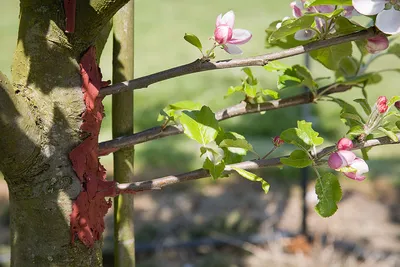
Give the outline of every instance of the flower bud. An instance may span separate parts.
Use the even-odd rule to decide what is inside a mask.
[[[228,42],[228,41],[232,39],[232,32],[233,34],[232,28],[231,28],[227,25],[220,25],[215,28],[214,35],[215,41],[219,44],[224,44]]]
[[[380,114],[381,112],[381,114],[386,112],[388,108],[387,103],[387,98],[384,96],[380,96],[377,101],[376,104],[377,109]]]
[[[367,177],[363,175],[363,174],[369,171],[369,168],[367,164],[363,159],[359,158],[355,158],[353,162],[349,165],[350,167],[357,170],[356,172],[346,172],[344,173],[347,177],[352,179],[354,180],[361,181],[365,179]]]
[[[353,152],[345,150],[340,150],[330,155],[328,160],[328,164],[331,169],[339,169],[343,167],[349,166],[353,162],[356,157],[356,156]]]
[[[394,106],[399,110],[400,110],[400,101],[396,101],[398,102],[395,102]]]
[[[273,143],[275,147],[278,147],[284,144],[284,141],[279,137],[281,136],[276,136],[275,138],[274,136]]]
[[[353,148],[353,144],[351,140],[347,138],[342,138],[338,141],[337,146],[338,150],[351,150],[349,149]]]
[[[389,41],[387,37],[383,35],[377,35],[379,36],[372,37],[367,39],[367,41],[366,48],[369,53],[374,54],[384,50],[388,48],[389,44]]]

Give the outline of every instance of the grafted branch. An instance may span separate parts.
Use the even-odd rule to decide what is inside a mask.
[[[199,169],[193,171],[176,175],[172,175],[154,179],[153,180],[122,184],[116,184],[121,193],[131,193],[152,190],[159,190],[166,186],[188,181],[209,177],[210,176],[207,170],[203,169]],[[233,167],[241,168],[247,170],[252,170],[269,167],[275,167],[283,165],[279,160],[284,157],[278,157],[278,158],[255,160],[247,161],[235,164],[225,166],[225,174],[229,174],[235,171],[231,168]],[[357,143],[353,148],[353,150],[391,144],[399,144],[400,142],[394,142],[388,137],[380,137],[382,138],[372,139],[362,143]],[[336,146],[331,146],[323,149],[316,155],[316,159],[320,159],[336,150]],[[318,164],[323,164],[323,161],[317,161]],[[400,138],[400,134],[396,134],[398,138]]]
[[[315,97],[311,92],[307,92],[292,97],[282,98],[284,99],[270,101],[260,104],[255,105],[244,102],[238,104],[221,110],[216,113],[216,120],[221,121],[234,117],[248,114],[257,113],[261,111],[267,111],[315,102]],[[168,126],[164,129],[160,126],[151,128],[129,136],[123,136],[109,141],[103,142],[99,144],[100,155],[106,155],[123,148],[129,147],[152,140],[183,133],[183,127],[179,126]],[[339,85],[329,85],[319,89],[318,94],[323,95],[327,95],[335,93],[347,91],[353,86],[349,85]]]
[[[176,67],[146,76],[132,80],[112,85],[104,88],[100,91],[100,95],[102,96],[119,93],[124,91],[145,88],[152,84],[169,79],[189,74],[211,70],[231,68],[253,66],[264,66],[270,61],[277,60],[305,53],[327,47],[357,40],[365,39],[376,35],[375,28],[370,28],[365,30],[350,34],[330,39],[317,41],[304,45],[280,51],[254,57],[239,59],[230,59],[213,62],[199,59],[191,63]]]

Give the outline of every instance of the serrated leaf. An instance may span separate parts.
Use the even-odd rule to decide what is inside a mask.
[[[360,105],[363,109],[366,114],[366,115],[370,115],[371,113],[371,108],[366,99],[355,99],[354,101],[359,104],[360,104]]]
[[[312,91],[313,91],[317,88],[317,84],[313,79],[311,74],[307,68],[303,66],[299,65],[294,65],[294,66],[287,68],[283,73],[283,74],[278,77],[278,83],[277,85],[278,89],[289,88],[287,87],[298,86],[304,86],[308,88]]]
[[[215,118],[215,115],[208,106],[203,106],[200,111],[184,111],[179,119],[184,129],[184,133],[190,138],[196,141],[201,145],[205,145],[215,140],[217,136],[220,129],[218,122]]]
[[[185,33],[184,38],[186,41],[196,47],[201,51],[202,51],[202,46],[201,42],[197,36],[193,34],[189,33]]]
[[[265,180],[253,173],[247,171],[243,169],[236,167],[230,167],[234,170],[240,175],[245,178],[251,181],[253,181],[260,182],[263,190],[264,190],[265,193],[268,193],[270,187],[269,183],[265,181]]]
[[[388,129],[386,129],[383,127],[379,127],[378,130],[385,134],[387,136],[392,140],[395,142],[398,142],[399,140],[396,134]]]
[[[222,148],[227,148],[230,152],[241,155],[246,155],[248,151],[254,152],[252,145],[247,142],[247,140],[241,139],[235,139],[237,140],[229,139],[225,139],[218,145]]]
[[[352,46],[350,42],[346,43],[345,43],[315,50],[310,52],[311,57],[319,62],[327,68],[331,70],[335,70],[339,69],[339,64],[341,60],[345,57],[351,56],[352,54]]]
[[[246,81],[244,84],[244,91],[247,96],[252,98],[256,97],[257,93],[257,89],[256,86],[249,85]]]
[[[298,121],[297,124],[298,126],[296,130],[297,134],[299,137],[301,139],[307,144],[311,146],[313,145],[316,146],[321,145],[324,141],[323,137],[319,137],[319,133],[313,130],[312,128],[312,124],[313,123],[302,120],[303,121]]]
[[[204,169],[208,170],[212,178],[215,180],[221,177],[223,173],[225,168],[225,164],[223,161],[219,163],[215,164],[209,159],[207,157],[204,162],[203,167]]]
[[[312,25],[314,22],[314,17],[312,16],[303,16],[297,19],[288,20],[284,22],[282,22],[282,26],[271,34],[269,37],[269,42],[272,43],[278,40],[294,34],[298,31],[304,29],[310,29]]]
[[[298,168],[304,168],[311,165],[313,161],[311,160],[306,152],[302,150],[294,150],[290,155],[288,158],[281,158],[280,160],[282,164],[293,167]]]
[[[336,211],[338,209],[337,204],[342,198],[342,191],[338,180],[336,176],[330,173],[325,173],[322,177],[318,178],[316,182],[315,191],[318,197],[319,202],[315,207],[316,212],[323,217],[329,217],[333,215]]]
[[[307,144],[301,139],[299,137],[297,133],[296,128],[289,128],[281,133],[280,136],[280,137],[285,143],[292,144],[298,147],[306,149],[309,149],[311,146]]]
[[[279,99],[279,93],[273,90],[267,89],[262,89],[261,91],[263,95],[269,96],[276,100],[277,99]]]

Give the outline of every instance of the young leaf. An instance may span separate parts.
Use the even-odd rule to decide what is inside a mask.
[[[329,217],[333,215],[336,211],[338,209],[337,204],[342,198],[342,191],[338,180],[336,176],[330,173],[325,173],[322,177],[318,178],[316,182],[315,191],[318,197],[319,202],[315,207],[316,212],[323,217]]]
[[[393,132],[389,130],[384,128],[385,127],[379,127],[378,130],[385,134],[387,136],[395,142],[398,142],[399,140],[396,134]]]
[[[365,28],[361,26],[346,18],[342,16],[340,16],[335,19],[335,26],[336,34],[339,35],[344,35],[360,31],[364,29]]]
[[[215,180],[221,177],[225,168],[225,164],[223,161],[219,163],[215,164],[208,158],[206,158],[204,162],[203,167],[204,169],[208,170],[212,178]]]
[[[280,137],[285,143],[292,144],[298,147],[302,148],[307,149],[311,148],[311,146],[307,144],[299,137],[297,132],[297,128],[289,128],[281,133],[280,136]]]
[[[290,155],[288,158],[282,158],[280,159],[281,163],[286,165],[289,166],[297,168],[304,168],[311,165],[312,164],[312,160],[311,160],[306,152],[302,150],[294,150]]]
[[[282,23],[282,26],[271,34],[269,37],[269,42],[272,43],[278,40],[288,36],[294,34],[298,31],[304,29],[310,29],[312,25],[314,22],[314,17],[312,16],[303,16],[297,19],[288,20]]]
[[[353,55],[352,54],[352,45],[349,41],[348,43],[345,43],[315,50],[310,52],[310,56],[314,59],[318,61],[327,68],[331,70],[335,70],[339,69],[339,64],[341,60],[345,57]]]
[[[267,89],[262,89],[261,91],[263,95],[269,96],[276,100],[277,99],[279,99],[279,93],[273,90]]]
[[[352,127],[351,127],[347,134],[353,136],[358,136],[365,133],[365,131],[363,127],[364,126],[357,125]]]
[[[269,63],[264,66],[264,69],[270,72],[283,71],[288,68],[290,67],[284,64],[279,61],[275,60],[276,61],[267,62]]]
[[[253,173],[247,171],[243,169],[236,167],[230,167],[234,170],[240,175],[245,178],[251,181],[257,181],[261,183],[262,188],[266,194],[267,193],[268,193],[270,186],[268,182],[267,182],[262,178]]]
[[[320,5],[352,5],[352,0],[309,0],[305,2],[305,7]]]
[[[392,54],[398,57],[399,59],[400,57],[400,44],[398,43],[391,45],[388,50],[387,53],[388,54]]]
[[[387,105],[388,105],[389,108],[393,105],[398,101],[400,101],[400,96],[393,96],[390,100]]]
[[[366,114],[369,115],[371,114],[371,108],[366,99],[360,98],[362,99],[355,99],[354,101],[359,104],[360,104],[360,105],[363,109]]]
[[[247,142],[247,140],[241,139],[235,139],[237,140],[229,139],[225,139],[218,145],[222,148],[227,148],[230,152],[241,155],[246,155],[248,151],[254,152],[252,145]]]
[[[256,97],[257,93],[257,87],[255,86],[249,85],[246,81],[244,84],[244,91],[247,96],[252,98]]]
[[[200,103],[198,103],[190,101],[182,101],[169,105],[162,110],[159,115],[158,120],[159,121],[163,121],[167,116],[170,120],[175,121],[180,114],[179,113],[184,110],[200,110],[202,106]]]
[[[200,144],[205,145],[215,140],[217,136],[220,129],[218,122],[215,118],[215,115],[208,106],[203,106],[200,111],[184,111],[179,119],[184,129],[184,133],[190,138],[196,141]]]
[[[250,68],[246,67],[241,70],[246,73],[247,76],[246,81],[248,84],[252,85],[256,85],[258,82],[256,78],[254,76]]]
[[[227,94],[223,97],[225,98],[229,97],[232,94],[236,92],[244,92],[244,87],[242,86],[234,86],[236,87],[230,86],[228,89]]]
[[[196,47],[200,50],[201,53],[202,51],[202,46],[201,42],[197,36],[193,34],[189,33],[185,33],[184,39],[189,43]]]
[[[320,145],[324,142],[324,138],[317,136],[320,134],[312,129],[312,124],[313,123],[302,120],[297,122],[298,126],[296,130],[298,137],[302,140],[307,144],[311,146],[316,146]]]

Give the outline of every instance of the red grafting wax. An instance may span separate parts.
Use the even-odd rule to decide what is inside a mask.
[[[111,206],[111,200],[106,201],[105,197],[112,197],[118,194],[114,181],[106,181],[106,170],[100,163],[98,157],[98,137],[103,116],[104,108],[102,102],[102,98],[98,97],[100,88],[109,85],[101,81],[102,77],[100,70],[96,62],[96,55],[95,48],[91,46],[81,59],[80,64],[80,73],[82,77],[82,88],[83,98],[86,108],[82,116],[83,121],[80,129],[90,135],[84,141],[70,152],[69,157],[72,163],[73,168],[81,182],[82,187],[81,192],[73,203],[70,218],[71,242],[74,243],[75,235],[88,247],[92,247],[95,241],[99,240],[104,230],[104,217]]]
[[[64,7],[65,13],[66,27],[65,32],[69,33],[73,33],[75,28],[75,23],[76,5],[76,0],[64,0]]]

